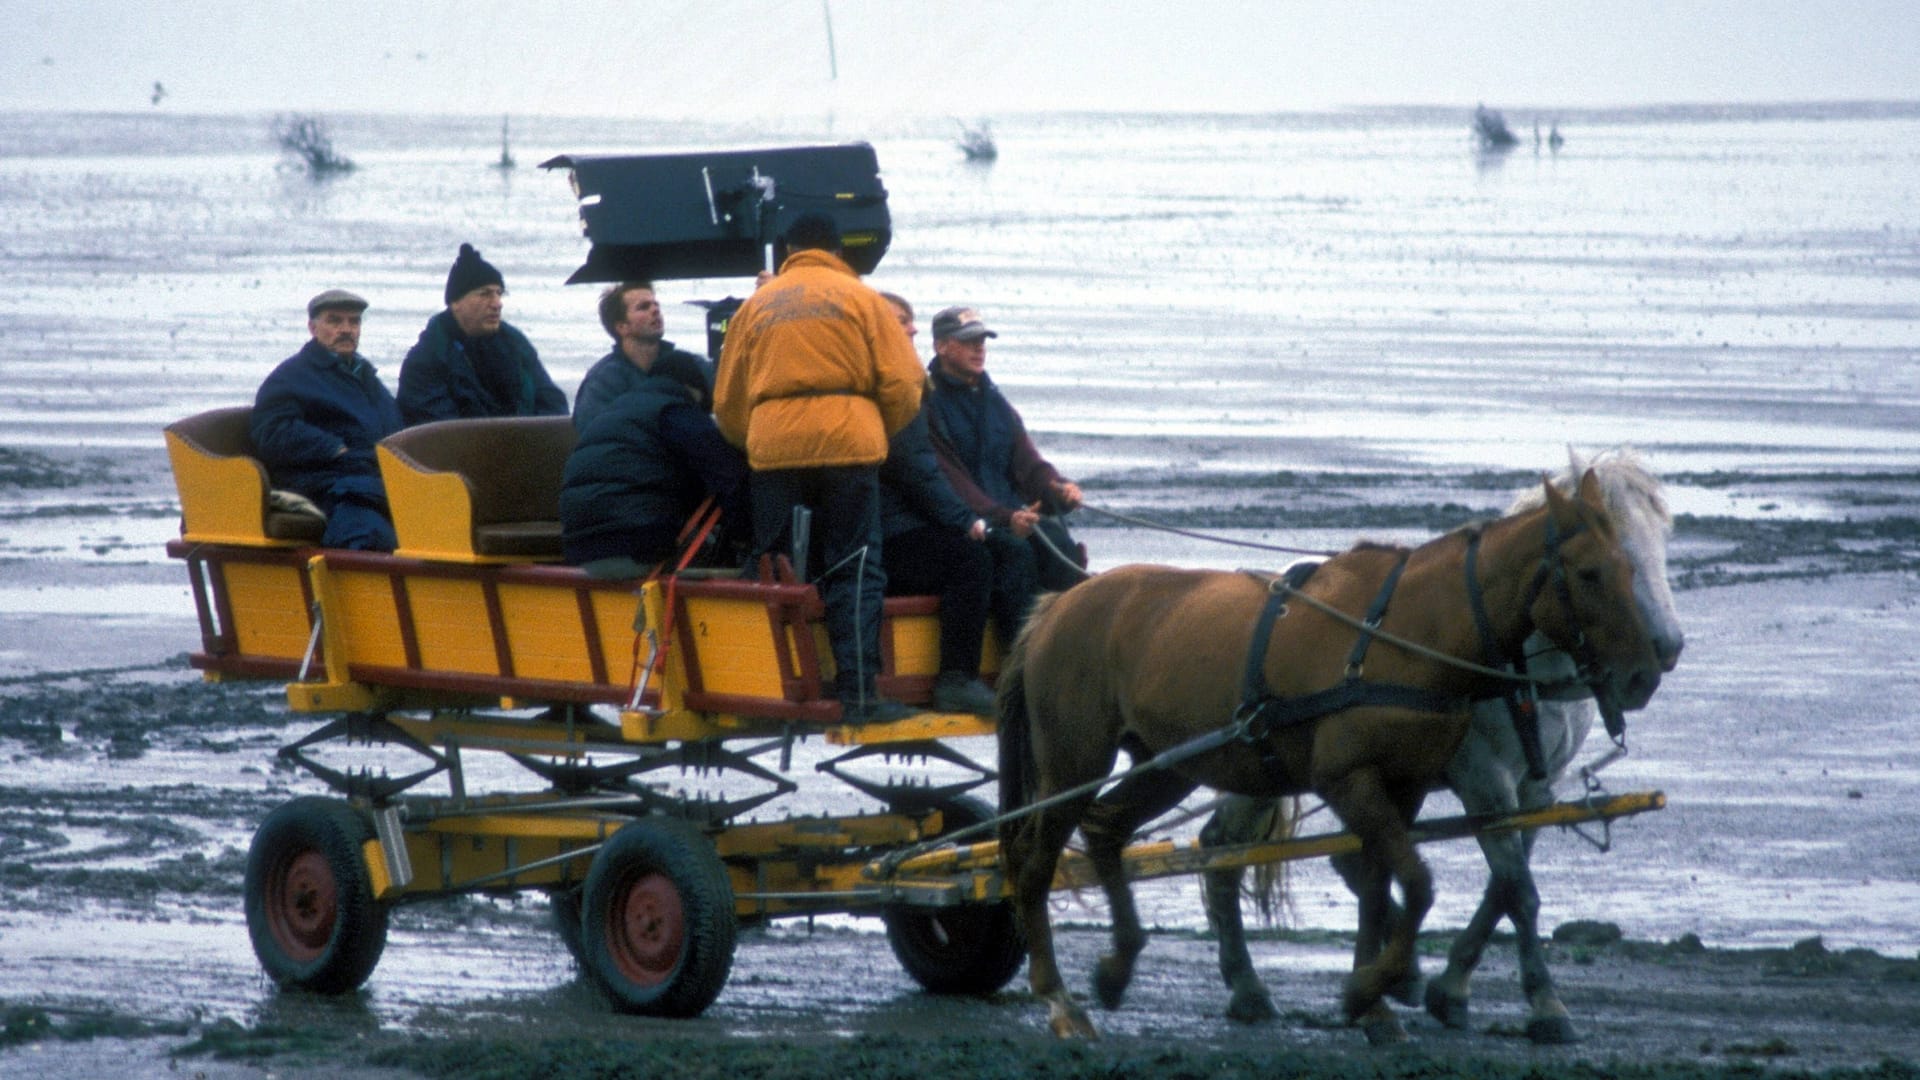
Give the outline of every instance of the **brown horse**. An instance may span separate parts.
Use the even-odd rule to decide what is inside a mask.
[[[1104,1007],[1118,1007],[1145,939],[1121,862],[1121,850],[1137,830],[1200,786],[1255,796],[1316,792],[1362,842],[1361,934],[1386,938],[1374,961],[1353,971],[1343,997],[1347,1017],[1361,1021],[1415,977],[1414,939],[1432,900],[1430,877],[1407,832],[1424,794],[1437,784],[1468,728],[1469,700],[1495,686],[1492,674],[1459,665],[1511,654],[1536,629],[1578,658],[1596,692],[1630,710],[1646,704],[1662,672],[1633,596],[1632,572],[1590,473],[1571,498],[1548,486],[1545,506],[1407,549],[1365,544],[1328,561],[1293,595],[1251,574],[1131,565],[1102,574],[1037,606],[1000,673],[1001,809],[1012,812],[1108,777],[1123,747],[1139,762],[1242,719],[1240,737],[1161,769],[1139,772],[1097,798],[1088,789],[1001,825],[1002,854],[1029,949],[1029,979],[1058,1036],[1094,1036],[1094,1027],[1063,988],[1054,955],[1047,903],[1060,852],[1077,826],[1110,901],[1114,950],[1099,962],[1093,988]],[[1321,607],[1366,617],[1372,629],[1357,630]],[[1391,883],[1401,888],[1403,918],[1388,917]]]

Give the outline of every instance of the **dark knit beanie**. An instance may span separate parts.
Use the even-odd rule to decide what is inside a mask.
[[[473,290],[489,285],[504,287],[504,279],[497,269],[481,257],[479,252],[469,244],[463,243],[448,276],[445,292],[445,301],[449,305]]]

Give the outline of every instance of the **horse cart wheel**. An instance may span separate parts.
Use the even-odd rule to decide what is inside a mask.
[[[578,967],[585,971],[587,966],[582,947],[581,921],[582,917],[582,888],[578,886],[553,889],[550,894],[550,910],[555,931]]]
[[[1002,988],[1017,974],[1026,955],[1025,942],[1016,927],[1012,903],[1005,901],[940,908],[901,904],[889,905],[883,913],[890,945],[904,969],[926,990],[939,994],[988,995]],[[983,822],[995,815],[992,809],[978,799],[959,795],[941,806],[946,832]],[[981,835],[974,842],[992,839]]]
[[[583,888],[580,930],[583,966],[622,1012],[669,1017],[698,1016],[717,996],[729,975],[735,944],[734,899],[728,875],[711,842],[695,828],[677,819],[654,816],[630,822],[608,839],[593,860]]]
[[[386,941],[388,908],[375,899],[362,847],[373,834],[368,818],[340,800],[301,796],[277,808],[263,821],[252,839],[244,880],[245,912],[253,948],[265,972],[281,986],[329,994],[350,992],[363,984],[379,960]]]

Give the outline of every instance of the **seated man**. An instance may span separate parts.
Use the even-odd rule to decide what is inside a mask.
[[[615,342],[615,347],[588,370],[575,396],[573,416],[575,431],[584,432],[598,413],[627,391],[640,385],[650,373],[671,367],[698,374],[705,385],[703,406],[711,406],[712,364],[704,357],[678,348],[663,338],[664,320],[651,281],[627,281],[609,288],[600,296],[599,321]]]
[[[1010,645],[1035,593],[1029,565],[1024,583],[998,575],[987,544],[987,526],[954,491],[941,468],[928,434],[924,396],[922,412],[889,442],[889,456],[881,471],[882,557],[889,595],[935,595],[939,598],[940,660],[931,703],[937,711],[995,715],[995,695],[979,678],[984,631],[991,612],[1003,645]],[[882,292],[910,340],[916,333],[911,305],[896,294]]]
[[[399,409],[370,363],[356,351],[367,301],[345,290],[331,289],[316,295],[308,304],[310,340],[298,353],[280,363],[259,388],[250,420],[251,440],[275,487],[295,491],[315,503],[328,517],[323,546],[384,551],[394,550],[396,539],[374,450],[376,442],[403,427]]]
[[[565,466],[560,506],[564,558],[594,576],[626,578],[645,575],[648,566],[674,556],[679,532],[704,498],[711,495],[722,509],[718,547],[743,555],[752,530],[746,457],[723,438],[700,398],[709,391],[704,377],[696,370],[658,368],[602,410],[582,433]]]
[[[457,418],[567,414],[567,400],[545,371],[532,344],[519,330],[502,321],[504,286],[502,275],[470,245],[463,243],[449,274],[444,292],[447,308],[431,318],[403,362],[399,378],[398,402],[407,425]]]
[[[1016,411],[986,375],[986,338],[997,337],[970,308],[952,307],[941,311],[932,321],[935,349],[928,389],[932,438],[957,493],[1002,536],[1003,527],[1015,542],[996,540],[996,557],[1012,562],[1030,560],[1041,589],[1062,590],[1084,579],[1085,549],[1073,540],[1058,516],[1041,516],[1044,509],[1059,515],[1080,507],[1082,492],[1039,454]]]

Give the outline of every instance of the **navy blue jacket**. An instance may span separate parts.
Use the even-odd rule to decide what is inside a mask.
[[[930,525],[946,526],[965,533],[979,517],[957,494],[940,465],[928,431],[928,408],[924,405],[911,422],[890,440],[888,457],[880,469],[882,538],[889,538]]]
[[[713,364],[704,357],[677,348],[670,342],[662,340],[654,364],[648,371],[642,371],[617,346],[593,365],[585,375],[575,396],[573,408],[573,421],[576,432],[583,432],[601,411],[629,391],[638,388],[652,374],[669,374],[676,368],[685,373],[698,372],[707,391],[701,407],[711,410]],[[690,382],[690,375],[682,374],[681,381]]]
[[[253,450],[267,468],[273,486],[297,491],[329,510],[334,502],[331,492],[345,478],[369,479],[378,491],[379,473],[373,445],[403,426],[399,408],[370,363],[357,356],[344,360],[312,339],[300,351],[277,366],[259,387],[250,421]]]
[[[621,555],[648,562],[669,555],[673,538],[704,497],[712,494],[722,507],[722,524],[735,536],[746,536],[751,525],[748,492],[749,469],[743,454],[724,440],[709,413],[694,402],[692,390],[669,376],[652,375],[603,410],[582,433],[565,466],[560,502],[563,548],[567,561],[578,564]]]
[[[451,311],[443,310],[429,320],[414,347],[408,352],[400,371],[398,401],[407,425],[447,419],[504,416],[566,415],[567,400],[542,367],[532,343],[512,325],[504,323],[485,347],[504,349],[517,369],[517,390],[502,398],[491,391],[476,369],[472,351],[475,345],[461,333]]]
[[[1050,505],[1053,500],[1052,483],[1059,478],[1059,472],[1038,453],[1018,413],[984,373],[973,387],[943,374],[937,357],[930,366],[931,376],[926,397],[931,437],[954,489],[976,514],[994,525],[1007,525],[1012,511],[1037,501]]]

